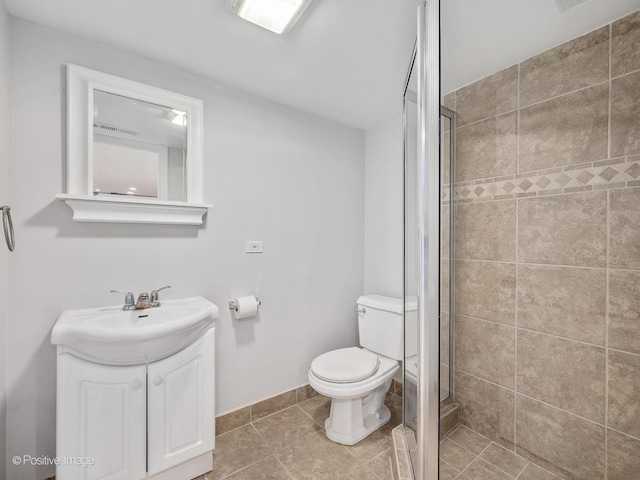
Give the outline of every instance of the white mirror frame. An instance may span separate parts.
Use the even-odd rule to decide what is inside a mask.
[[[67,193],[56,196],[63,200],[73,209],[73,219],[80,222],[143,223],[197,225],[203,224],[203,217],[211,206],[203,201],[203,101],[197,99],[72,64],[67,64]],[[157,200],[149,198],[93,196],[93,101],[94,89],[187,112],[186,202]]]

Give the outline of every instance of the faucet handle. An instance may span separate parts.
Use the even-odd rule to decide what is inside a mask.
[[[150,301],[153,305],[154,306],[160,306],[159,299],[159,292],[162,290],[166,289],[171,288],[171,285],[168,285],[152,291],[150,295]]]
[[[116,290],[111,290],[110,293],[117,293],[125,295],[125,303],[123,307],[123,310],[129,310],[133,307],[135,306],[134,294],[131,292],[124,292]]]

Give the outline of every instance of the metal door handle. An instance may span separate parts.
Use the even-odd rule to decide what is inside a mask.
[[[9,251],[13,252],[15,249],[15,239],[14,232],[10,210],[11,210],[9,206],[1,206],[2,213],[4,232],[6,243]]]

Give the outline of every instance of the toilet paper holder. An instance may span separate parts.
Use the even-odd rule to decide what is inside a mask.
[[[234,301],[230,301],[228,305],[229,310],[237,310],[238,308],[238,307]],[[258,307],[259,306],[262,305],[260,298],[256,297],[255,296]]]

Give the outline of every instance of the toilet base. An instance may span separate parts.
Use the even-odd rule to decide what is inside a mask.
[[[326,436],[334,442],[346,445],[354,445],[368,436],[389,422],[391,417],[391,412],[384,404],[384,399],[392,380],[389,380],[365,397],[357,398],[332,398],[330,417],[325,420],[325,428]]]

